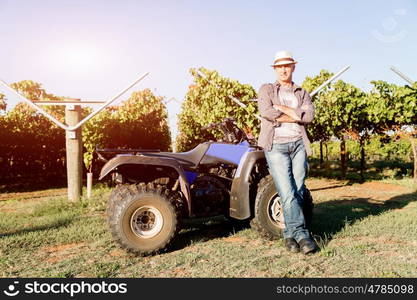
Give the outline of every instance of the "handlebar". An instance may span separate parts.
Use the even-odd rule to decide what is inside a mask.
[[[223,133],[223,138],[221,141],[229,143],[237,144],[246,141],[252,145],[256,145],[256,141],[252,136],[251,138],[241,129],[237,125],[234,118],[225,118],[222,122],[218,123],[211,123],[201,129],[205,130],[216,129],[220,129]]]

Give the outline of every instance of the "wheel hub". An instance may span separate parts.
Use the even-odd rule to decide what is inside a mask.
[[[160,211],[154,207],[148,206],[143,206],[135,210],[131,218],[131,228],[135,235],[142,238],[151,238],[157,235],[161,230],[163,226],[163,219],[162,215]]]
[[[285,227],[285,223],[281,205],[279,199],[280,201],[280,197],[276,194],[269,199],[268,212],[268,216],[273,223],[274,223],[282,229],[286,228]]]

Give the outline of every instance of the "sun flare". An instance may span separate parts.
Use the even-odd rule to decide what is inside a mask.
[[[90,73],[96,71],[100,64],[100,51],[95,47],[90,45],[84,44],[73,44],[68,46],[59,48],[53,50],[51,57],[51,63],[56,67],[62,72],[74,74],[83,73]]]
[[[93,63],[94,61],[94,57],[93,52],[90,50],[92,49],[84,48],[79,47],[81,48],[77,48],[69,49],[65,54],[65,58],[66,64],[75,68],[79,68],[82,69],[90,67]]]

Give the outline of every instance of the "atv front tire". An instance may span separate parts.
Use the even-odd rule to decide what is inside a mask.
[[[280,202],[280,197],[276,190],[276,188],[271,175],[268,175],[259,182],[257,195],[255,200],[254,217],[251,222],[251,226],[258,230],[262,236],[272,240],[282,237],[282,231],[285,227],[285,223],[282,208]],[[306,227],[309,228],[311,223],[313,206],[312,198],[309,190],[306,189],[304,197],[304,204],[303,211],[306,223]]]
[[[114,239],[119,245],[122,248],[139,255],[150,255],[166,249],[175,237],[178,231],[178,223],[179,213],[175,204],[175,198],[174,193],[161,186],[156,187],[152,184],[144,185],[145,184],[131,185],[130,186],[122,185],[118,186],[112,193],[108,202],[107,215],[109,228]]]

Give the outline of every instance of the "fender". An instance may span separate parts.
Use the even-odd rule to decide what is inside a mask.
[[[242,156],[241,161],[237,170],[234,178],[232,184],[230,199],[230,204],[229,213],[231,217],[242,220],[251,217],[250,194],[250,175],[255,164],[259,160],[265,158],[263,150],[256,150],[258,151],[247,152]]]
[[[175,159],[167,157],[157,157],[138,155],[118,155],[111,159],[105,164],[101,170],[99,180],[101,180],[113,171],[118,167],[122,165],[133,164],[144,165],[165,166],[173,168],[177,172],[181,190],[186,199],[188,207],[188,213],[191,218],[192,214],[192,206],[190,192],[190,188],[186,178],[185,173],[182,167]]]

